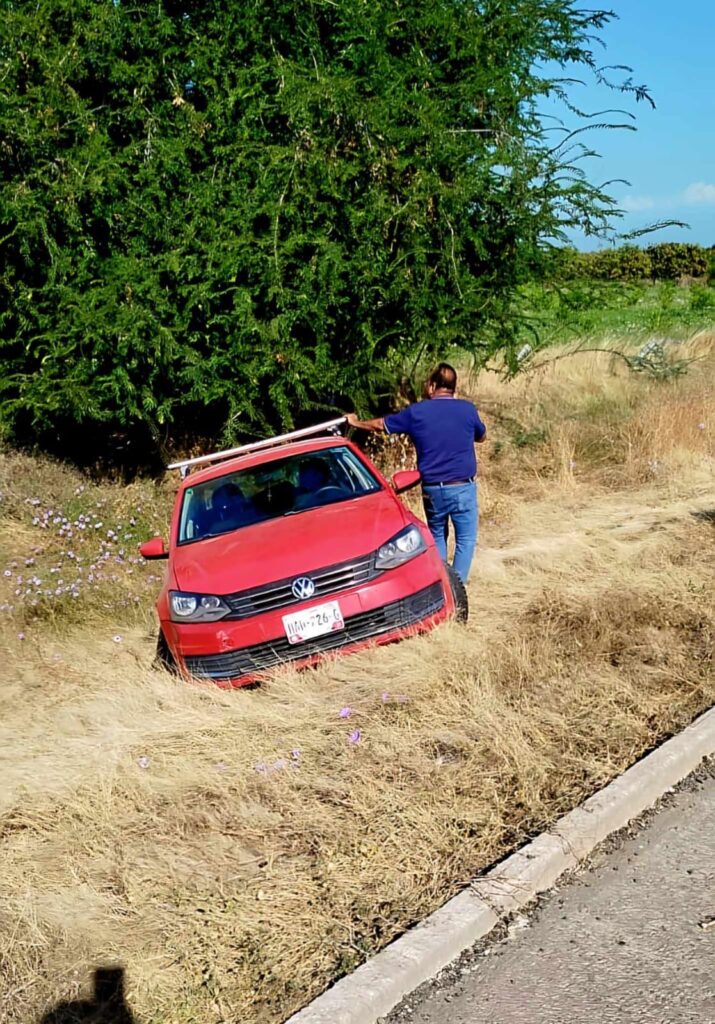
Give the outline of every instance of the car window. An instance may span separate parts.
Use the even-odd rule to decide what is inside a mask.
[[[178,542],[182,544],[229,532],[260,522],[363,496],[379,490],[381,485],[372,472],[348,447],[308,452],[221,476],[185,490],[180,517]]]

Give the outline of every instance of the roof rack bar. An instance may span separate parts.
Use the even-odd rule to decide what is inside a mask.
[[[293,440],[328,431],[333,431],[347,421],[345,416],[336,419],[274,437],[240,446],[235,448],[176,462],[166,466],[170,470],[179,469],[184,477],[190,467],[230,458],[239,454],[271,447]]]

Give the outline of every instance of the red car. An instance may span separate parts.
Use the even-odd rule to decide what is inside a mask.
[[[187,675],[238,686],[256,680],[268,669],[288,661],[304,667],[329,652],[354,650],[376,643],[386,643],[430,628],[451,616],[467,619],[466,592],[457,575],[441,561],[428,529],[396,496],[419,482],[418,471],[401,471],[389,482],[355,445],[341,436],[285,442],[280,438],[174,465],[185,473],[195,463],[223,460],[184,477],[175,500],[168,551],[160,536],[140,545],[144,559],[168,559],[167,574],[156,606],[160,623],[159,660]],[[290,438],[324,429],[326,425],[284,436]]]

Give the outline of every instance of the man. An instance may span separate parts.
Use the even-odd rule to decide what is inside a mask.
[[[362,421],[354,414],[347,414],[348,423],[354,427],[367,430],[407,434],[415,445],[418,467],[422,476],[423,501],[427,523],[443,560],[447,562],[447,538],[450,519],[455,533],[454,571],[466,582],[476,546],[478,517],[475,442],[483,442],[486,436],[486,429],[474,404],[456,397],[457,373],[451,365],[441,362],[430,376],[426,388],[427,400],[412,404],[399,412],[377,419]]]
[[[213,520],[208,531],[213,533],[226,532],[237,529],[255,521],[255,516],[251,504],[237,484],[231,481],[221,485],[213,492],[212,501]]]
[[[301,460],[298,470],[298,493],[299,497],[308,496],[312,497],[317,491],[330,485],[331,481],[330,467],[325,459],[314,456]]]
[[[311,456],[301,460],[298,469],[298,483],[296,493],[296,508],[310,508],[325,502],[326,496],[320,492],[332,487],[331,470],[326,459],[316,456]]]

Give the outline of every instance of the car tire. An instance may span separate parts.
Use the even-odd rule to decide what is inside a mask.
[[[466,623],[468,619],[469,609],[468,595],[465,585],[452,566],[447,565],[447,570],[450,588],[455,605],[454,614],[455,620],[460,623]]]
[[[153,665],[156,668],[171,672],[173,674],[178,674],[178,666],[162,630],[160,629],[157,641],[156,652]]]

